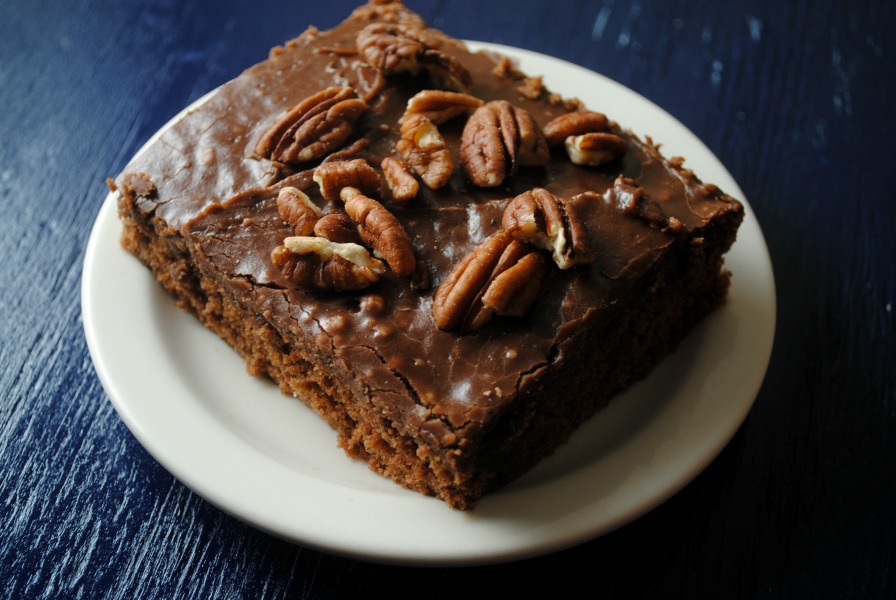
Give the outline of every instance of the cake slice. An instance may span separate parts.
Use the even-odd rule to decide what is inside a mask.
[[[271,377],[284,392],[302,400],[334,428],[344,451],[407,488],[440,498],[456,509],[470,509],[484,495],[515,479],[562,444],[579,425],[623,389],[644,376],[707,314],[724,302],[730,279],[722,264],[744,214],[740,203],[686,169],[681,159],[667,160],[650,140],[642,140],[593,108],[558,96],[499,56],[468,51],[464,44],[432,28],[398,2],[370,2],[330,31],[308,30],[212,94],[133,160],[110,186],[118,192],[123,246],[147,265],[174,299],[245,357],[250,374]]]

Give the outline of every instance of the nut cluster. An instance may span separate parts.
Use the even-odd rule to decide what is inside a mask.
[[[256,155],[286,164],[296,164],[320,159],[343,145],[352,133],[353,126],[367,108],[365,102],[358,98],[352,87],[339,87],[333,86],[325,89],[299,103],[270,127],[257,143],[255,149]]]
[[[439,88],[468,93],[472,86],[472,77],[459,61],[448,54],[433,47],[424,27],[389,23],[374,23],[361,30],[356,37],[356,44],[360,55],[369,64],[387,76],[405,73],[416,75],[424,71]]]
[[[574,106],[542,127],[528,111],[504,99],[486,102],[471,95],[472,76],[457,59],[441,49],[440,37],[421,25],[380,22],[370,24],[358,33],[355,40],[358,58],[378,72],[379,81],[402,74],[426,77],[434,89],[424,89],[410,98],[397,125],[400,131],[393,155],[383,158],[377,168],[359,157],[376,137],[357,129],[371,127],[362,119],[380,88],[361,99],[352,87],[330,86],[298,103],[270,126],[255,146],[255,153],[281,167],[288,165],[317,183],[321,197],[340,206],[327,214],[305,193],[296,187],[282,187],[277,198],[278,212],[294,233],[272,252],[272,260],[286,278],[299,287],[325,291],[360,290],[375,283],[389,270],[399,277],[411,278],[412,288],[429,286],[425,268],[420,264],[407,231],[389,207],[376,198],[390,197],[394,208],[413,200],[423,186],[436,191],[454,178],[456,159],[470,184],[483,188],[499,188],[522,167],[547,166],[553,148],[564,148],[573,163],[591,168],[619,159],[627,152],[627,141],[615,133],[605,115]],[[500,229],[461,260],[436,290],[431,311],[438,326],[444,330],[476,331],[496,315],[523,316],[538,297],[550,258],[563,271],[593,261],[590,233],[571,202],[536,187],[507,202]],[[621,177],[608,193],[624,212],[643,211],[639,188]],[[438,128],[458,117],[465,119],[456,158]],[[546,93],[540,78],[524,79],[519,93],[526,98],[539,99]]]
[[[546,262],[538,249],[550,250],[555,263],[562,269],[591,262],[589,233],[585,225],[564,200],[539,187],[519,195],[508,203],[503,214],[502,229],[477,247],[460,261],[437,289],[432,306],[433,317],[440,328],[447,330],[458,328],[463,332],[471,332],[485,325],[493,315],[524,316],[538,295],[546,269]]]
[[[517,316],[524,315],[539,293],[545,270],[545,262],[540,253],[530,246],[515,240],[505,232],[500,231],[481,244],[458,263],[436,291],[431,309],[437,325],[444,330],[460,328],[462,332],[474,331],[489,321],[494,314]]]
[[[479,107],[483,104],[481,100],[465,93],[442,90],[423,90],[409,99],[404,113],[399,120],[401,138],[395,146],[399,156],[384,159],[381,166],[387,183],[396,201],[405,202],[415,197],[419,190],[415,175],[429,188],[435,190],[447,185],[453,175],[455,168],[454,159],[437,126]]]
[[[416,260],[413,247],[407,234],[400,222],[379,202],[365,195],[356,188],[348,186],[341,189],[340,198],[344,203],[346,212],[358,225],[358,232],[362,240],[373,248],[376,254],[383,257],[396,274],[403,277],[409,276],[415,272]]]
[[[415,253],[409,237],[401,224],[387,208],[366,194],[376,194],[383,186],[379,175],[363,158],[349,161],[333,161],[323,163],[315,169],[313,177],[325,199],[342,201],[344,210],[324,215],[305,193],[287,186],[278,193],[277,205],[281,218],[293,228],[296,235],[288,237],[272,253],[272,260],[284,276],[298,286],[323,291],[342,291],[363,289],[376,282],[387,271],[383,262],[399,277],[409,277],[418,270]],[[375,256],[370,256],[369,247]]]
[[[502,227],[515,239],[549,251],[558,267],[564,270],[578,264],[585,264],[591,261],[590,251],[591,247],[589,234],[583,222],[575,216],[566,201],[541,188],[536,188],[518,196],[508,203],[503,214]]]
[[[325,291],[349,291],[363,289],[376,282],[385,271],[383,262],[371,257],[364,247],[353,243],[337,243],[324,238],[308,236],[293,236],[284,239],[284,244],[274,249],[271,255],[272,261],[286,278],[301,287]]]

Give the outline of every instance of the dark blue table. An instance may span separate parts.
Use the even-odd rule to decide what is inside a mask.
[[[774,264],[778,295],[777,336],[768,374],[751,414],[731,443],[697,479],[653,512],[600,539],[549,556],[498,566],[452,569],[382,566],[321,553],[265,535],[217,510],[175,480],[134,440],[109,403],[90,363],[81,323],[79,293],[83,256],[91,225],[105,196],[104,178],[116,174],[138,147],[180,108],[265,56],[269,47],[300,33],[308,23],[329,28],[353,6],[344,0],[321,3],[118,1],[36,3],[8,0],[0,4],[0,251],[0,597],[199,598],[357,597],[378,592],[410,591],[418,597],[453,597],[483,577],[499,585],[504,597],[544,583],[561,588],[583,583],[610,597],[895,597],[896,591],[896,365],[893,306],[896,301],[896,180],[893,175],[896,132],[896,6],[891,2],[672,2],[648,0],[520,2],[498,1],[409,2],[432,24],[458,37],[504,43],[563,58],[607,75],[658,103],[702,138],[738,180],[764,229]]]

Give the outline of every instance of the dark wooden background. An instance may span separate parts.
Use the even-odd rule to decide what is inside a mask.
[[[324,554],[272,538],[220,512],[177,482],[137,443],[111,407],[92,368],[82,329],[79,294],[83,255],[92,222],[105,196],[104,177],[116,174],[140,145],[179,109],[266,55],[268,48],[300,33],[308,23],[329,28],[353,6],[345,0],[321,2],[121,0],[92,2],[5,0],[0,6],[0,448],[0,598],[303,598],[358,597],[376,592],[452,599],[485,577],[507,596],[548,584],[561,592],[583,582],[598,597],[896,598],[896,376],[893,305],[896,288],[894,141],[896,130],[896,5],[892,2],[759,0],[748,2],[633,0],[523,2],[507,0],[408,1],[431,23],[458,37],[504,43],[560,57],[605,74],[658,103],[702,138],[738,180],[764,229],[777,277],[778,316],[776,342],[766,380],[747,422],[720,456],[686,488],[648,515],[600,539],[546,557],[497,566],[453,569],[384,566]]]

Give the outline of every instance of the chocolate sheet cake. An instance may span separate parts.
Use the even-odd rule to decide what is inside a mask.
[[[328,421],[346,452],[410,489],[439,497],[454,508],[469,509],[485,494],[513,480],[563,443],[576,427],[627,386],[646,375],[701,318],[723,302],[729,285],[722,258],[734,240],[743,206],[686,169],[681,159],[665,159],[651,140],[642,140],[592,107],[559,96],[500,56],[469,52],[464,44],[428,27],[399,2],[371,2],[329,32],[309,29],[227,84],[168,130],[109,184],[118,194],[124,247],[147,265],[170,294],[246,358],[250,374],[269,377]]]

